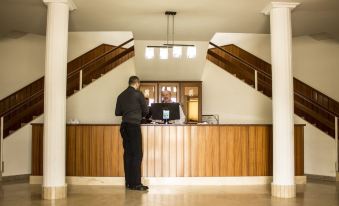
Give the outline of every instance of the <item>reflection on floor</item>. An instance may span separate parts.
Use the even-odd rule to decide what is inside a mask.
[[[117,206],[123,205],[128,206],[140,205],[163,206],[189,205],[196,206],[211,206],[226,205],[235,206],[239,205],[264,206],[269,205],[278,206],[283,205],[294,206],[298,205],[309,206],[339,206],[339,183],[323,182],[317,182],[313,181],[303,186],[298,186],[297,191],[297,198],[291,199],[284,199],[272,198],[270,195],[270,186],[176,186],[164,187],[166,186],[152,186],[148,192],[128,191],[120,186],[68,186],[68,199],[53,201],[44,201],[40,199],[41,187],[38,185],[30,185],[27,183],[8,183],[0,184],[0,206],[14,206],[37,205],[41,206],[50,205],[73,205],[80,206],[84,205],[88,206],[95,205],[106,206],[104,205]]]

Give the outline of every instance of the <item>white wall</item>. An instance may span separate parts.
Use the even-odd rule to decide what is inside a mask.
[[[69,37],[68,50],[68,61],[70,61],[78,57],[103,43],[117,46],[123,43],[132,38],[133,38],[133,36],[132,32],[120,32],[117,31],[113,32],[69,32],[68,39]],[[128,44],[123,47],[128,47],[132,45],[131,43]]]
[[[39,78],[44,74],[45,38],[44,36],[28,34],[18,39],[4,38],[0,39],[0,99],[1,99],[18,90],[24,87]]]
[[[239,123],[262,124],[272,124],[272,100],[261,93],[254,90],[254,89],[227,72],[212,63],[207,61],[202,78],[203,84],[202,93],[203,91],[203,114],[219,114],[220,123],[228,123],[235,124]],[[313,126],[295,115],[295,124],[306,124],[304,136],[304,142],[305,174],[311,174],[335,177],[335,141],[330,137]]]
[[[7,176],[27,174],[31,174],[31,159],[32,149],[31,151],[32,145],[32,128],[31,124],[28,124],[22,128],[11,135],[4,139],[4,152],[3,150],[4,171],[3,176]],[[31,123],[39,123],[43,122],[43,114],[35,120]]]
[[[293,64],[294,76],[329,96],[339,101],[339,43],[338,41],[328,40],[316,40],[312,38],[307,36],[299,37],[293,39]]]
[[[83,123],[121,123],[121,117],[116,117],[114,113],[115,112],[116,98],[123,90],[127,88],[128,84],[128,80],[130,76],[135,75],[135,66],[134,57],[121,65],[120,65],[82,90],[74,95],[67,99],[67,120],[76,119]]]
[[[202,106],[203,114],[219,114],[220,123],[249,123],[253,124],[258,123],[258,124],[263,123],[263,124],[272,122],[272,113],[271,115],[272,105],[271,100],[267,97],[263,95],[259,95],[254,89],[245,83],[242,82],[237,78],[217,66],[211,62],[207,60],[202,79],[203,83],[202,92],[203,96],[202,100],[203,102]]]

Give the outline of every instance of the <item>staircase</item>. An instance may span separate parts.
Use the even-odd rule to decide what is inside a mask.
[[[132,38],[118,46],[114,46],[103,44],[93,49],[72,61],[67,64],[67,97],[71,96],[94,81],[121,64],[134,56],[134,46],[127,48],[123,47],[134,40]],[[43,113],[44,107],[44,76],[23,88],[6,97],[0,101],[0,123],[2,134],[4,138],[16,131]]]
[[[220,47],[210,41],[210,45],[215,48],[208,49],[207,58],[209,60],[226,71],[232,74],[258,91],[269,97],[272,97],[272,80],[271,65],[263,60],[233,44]],[[299,80],[294,77],[294,110],[296,114],[333,138],[338,134],[339,103],[333,99]]]

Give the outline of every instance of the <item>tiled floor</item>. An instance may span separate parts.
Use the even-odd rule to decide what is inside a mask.
[[[339,206],[339,183],[317,182],[309,182],[306,186],[297,186],[297,198],[291,199],[277,199],[270,196],[269,186],[173,186],[168,187],[162,186],[154,186],[150,188],[149,192],[127,191],[123,187],[117,186],[68,186],[68,198],[64,200],[50,201],[41,200],[41,187],[37,185],[30,185],[27,183],[13,183],[0,185],[0,206],[23,206],[28,205],[32,206],[37,205],[41,206],[50,205],[73,205],[80,206],[84,205],[117,206],[123,205],[127,206],[142,205],[165,206],[185,205],[200,206],[211,206],[226,205],[235,206],[239,205],[262,206],[270,205],[277,206],[283,205],[288,206],[302,205],[305,206]]]

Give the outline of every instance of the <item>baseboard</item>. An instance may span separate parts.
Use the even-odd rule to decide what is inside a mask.
[[[3,176],[2,178],[2,182],[5,183],[16,182],[20,181],[25,182],[29,182],[30,178],[30,174],[25,174],[23,175],[19,175],[7,176]]]
[[[336,179],[336,177],[328,176],[319,175],[309,174],[305,174],[307,177],[307,179],[312,180],[327,181],[331,182],[335,182],[336,180],[337,178],[338,180],[338,174]]]
[[[269,185],[272,181],[272,177],[268,176],[248,176],[246,177],[146,177],[142,178],[142,183],[149,185]],[[66,183],[69,185],[124,185],[125,181],[124,177],[66,177]],[[30,184],[42,184],[42,176],[30,176]],[[296,184],[306,184],[307,180],[306,176],[296,176],[295,178]]]

